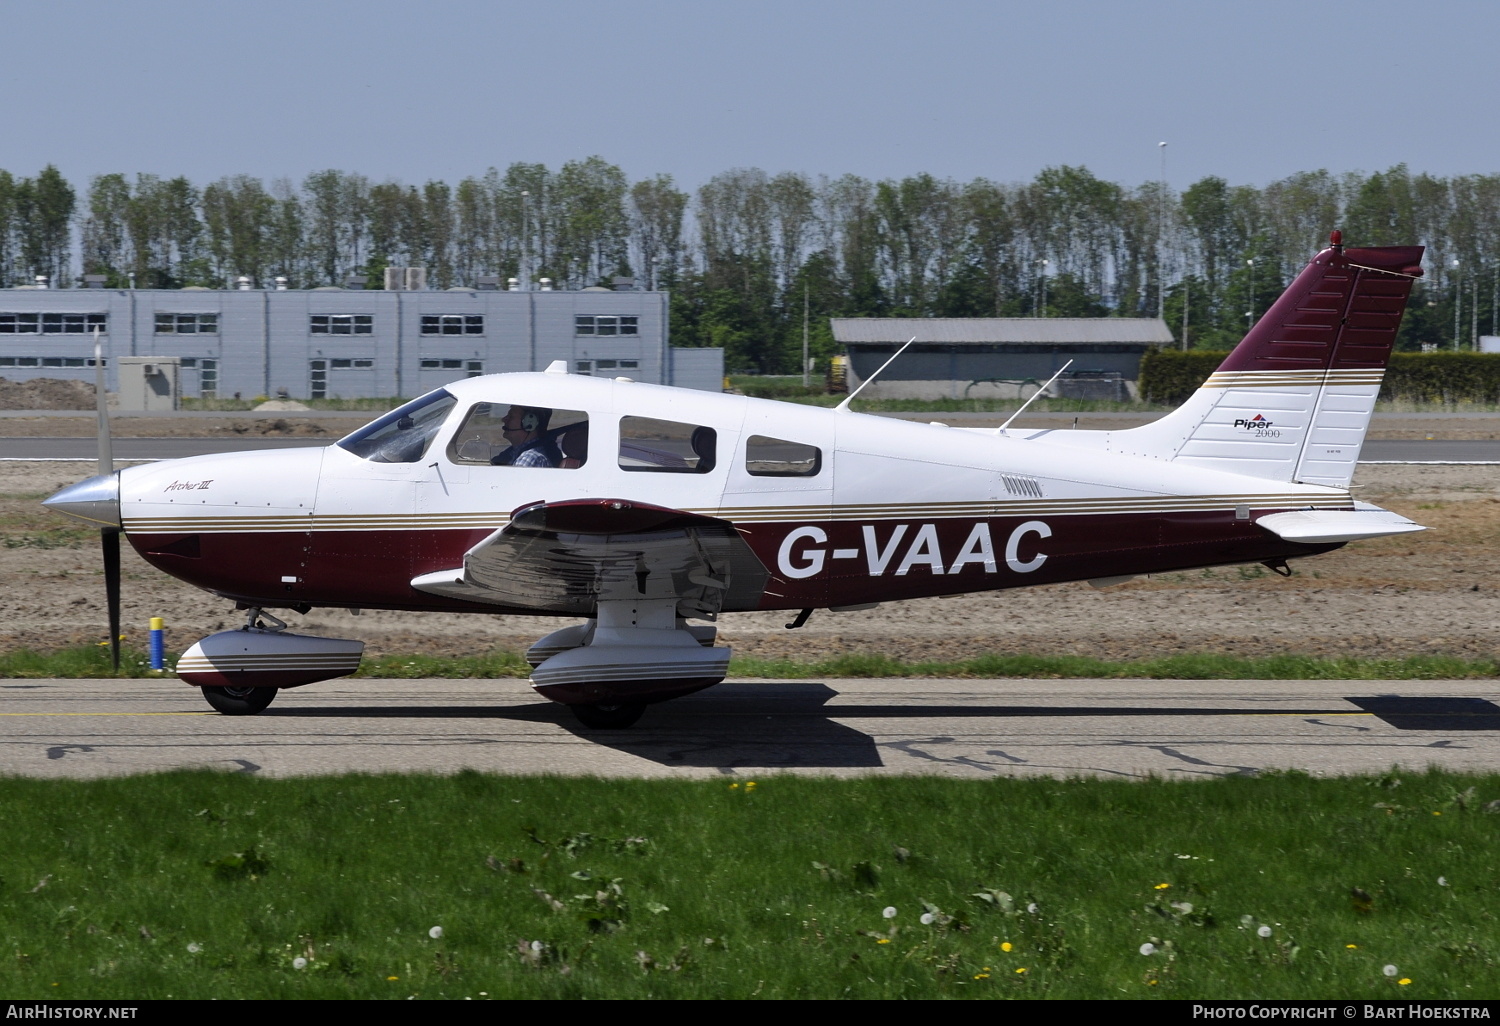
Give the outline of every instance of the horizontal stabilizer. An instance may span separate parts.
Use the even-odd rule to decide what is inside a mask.
[[[1365,504],[1354,510],[1302,510],[1279,513],[1259,518],[1257,524],[1284,540],[1304,544],[1321,544],[1351,541],[1421,531],[1425,528],[1393,512]]]

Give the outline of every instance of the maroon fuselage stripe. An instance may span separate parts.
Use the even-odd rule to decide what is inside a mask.
[[[771,576],[754,609],[785,609],[845,605],[1294,558],[1334,550],[1343,543],[1301,544],[1284,541],[1254,524],[1255,519],[1288,507],[1251,508],[1250,519],[1237,519],[1233,510],[852,521],[811,521],[745,524],[736,528]],[[420,575],[460,567],[465,553],[492,532],[484,529],[448,530],[271,532],[198,534],[198,557],[181,555],[188,533],[126,535],[146,560],[171,575],[224,596],[274,607],[300,604],[421,611],[538,613],[534,607],[465,602],[416,591],[407,582]],[[1007,564],[1007,541],[1019,530],[1040,521],[1051,534],[1022,530],[1013,556],[1017,564],[1035,567],[1021,572]],[[973,537],[978,524],[986,525],[995,569],[981,562]],[[783,572],[782,561],[800,571],[821,560],[821,570],[800,579]],[[789,534],[814,527],[827,540],[804,536],[782,552]],[[967,549],[970,559],[955,567]]]

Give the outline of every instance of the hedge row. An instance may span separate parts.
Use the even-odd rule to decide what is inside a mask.
[[[1500,354],[1463,352],[1394,353],[1384,378],[1379,399],[1437,403],[1500,403]],[[1152,349],[1143,356],[1139,377],[1140,395],[1148,401],[1168,405],[1179,405],[1218,367],[1227,354],[1223,352]]]

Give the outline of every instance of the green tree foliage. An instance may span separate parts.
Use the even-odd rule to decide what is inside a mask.
[[[800,362],[803,308],[818,325],[811,348],[826,357],[828,317],[1155,316],[1162,307],[1173,332],[1192,349],[1223,351],[1236,343],[1337,226],[1351,246],[1405,243],[1427,246],[1427,276],[1418,283],[1397,344],[1402,351],[1473,349],[1478,333],[1500,333],[1500,175],[1428,176],[1398,166],[1371,174],[1302,172],[1259,189],[1208,176],[1177,195],[1158,181],[1131,187],[1100,180],[1084,167],[1049,167],[1026,183],[956,182],[922,174],[883,181],[737,168],[715,176],[691,194],[662,174],[631,182],[621,169],[596,156],[549,167],[519,162],[460,180],[413,186],[334,169],[313,172],[299,183],[230,176],[199,189],[185,179],[105,174],[90,181],[83,210],[75,212],[73,189],[52,166],[30,179],[0,171],[0,283],[17,284],[46,273],[59,288],[71,285],[70,244],[77,230],[80,269],[118,286],[227,285],[242,274],[262,285],[281,275],[295,288],[344,284],[351,274],[378,288],[385,266],[426,266],[431,287],[474,284],[480,276],[551,278],[566,289],[596,285],[633,271],[644,288],[672,290],[674,344],[725,346],[732,370],[793,373]]]

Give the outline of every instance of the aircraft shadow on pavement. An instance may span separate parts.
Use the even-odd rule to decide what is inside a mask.
[[[576,722],[571,715],[563,711],[560,725],[590,742],[666,766],[730,769],[741,766],[760,768],[869,768],[884,765],[875,741],[868,734],[834,721],[823,706],[839,693],[825,684],[800,682],[786,685],[723,685],[667,703],[648,707],[640,724],[627,730],[591,730]]]
[[[1399,730],[1490,731],[1500,730],[1500,706],[1486,699],[1470,697],[1421,696],[1411,697],[1388,695],[1371,697],[1350,697],[1346,700]]]

